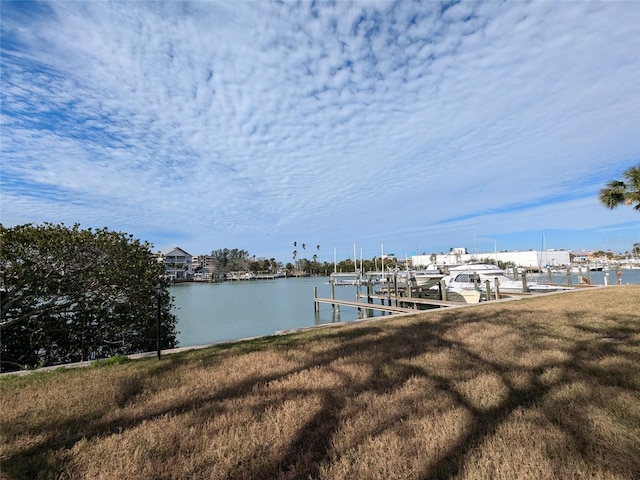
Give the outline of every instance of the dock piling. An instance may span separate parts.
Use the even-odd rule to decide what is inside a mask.
[[[317,286],[314,286],[314,310],[317,314],[319,311],[319,303],[317,300]]]
[[[439,287],[441,300],[443,301],[447,301],[446,283],[444,279],[441,279],[439,282]]]

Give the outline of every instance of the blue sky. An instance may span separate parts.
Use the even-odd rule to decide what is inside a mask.
[[[47,221],[123,231],[154,244],[156,250],[177,245],[195,255],[221,248],[243,248],[256,255],[291,261],[293,244],[320,245],[319,259],[350,258],[354,242],[367,258],[379,254],[380,246],[399,255],[438,252],[461,246],[477,250],[541,248],[543,234],[546,248],[629,250],[640,238],[640,216],[632,208],[605,209],[596,200],[600,187],[640,161],[640,2],[463,2],[459,3],[367,2],[1,2],[1,222],[6,226]]]

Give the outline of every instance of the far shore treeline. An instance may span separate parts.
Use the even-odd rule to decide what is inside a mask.
[[[262,272],[270,272],[274,273],[284,271],[289,274],[303,273],[313,275],[328,275],[335,270],[339,272],[352,272],[357,268],[366,271],[374,270],[381,267],[381,260],[377,256],[370,259],[356,259],[357,265],[354,264],[354,260],[349,258],[334,262],[318,261],[319,245],[315,251],[309,254],[310,258],[306,258],[304,250],[293,250],[291,262],[283,263],[273,258],[261,258],[251,254],[246,250],[234,248],[226,248],[213,250],[210,255],[210,263],[209,267],[219,277],[227,273],[240,271],[257,273]],[[397,265],[395,257],[389,257],[385,261],[385,265]],[[194,273],[205,272],[205,267],[194,268]]]

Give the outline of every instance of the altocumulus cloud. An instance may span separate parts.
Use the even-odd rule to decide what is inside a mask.
[[[606,228],[637,229],[637,213],[626,210],[607,212],[597,202],[597,189],[640,158],[640,4],[633,2],[464,2],[448,4],[396,2],[226,2],[54,2],[48,3],[2,2],[2,222],[6,225],[30,222],[58,221],[129,231],[162,247],[178,243],[194,254],[224,247],[242,247],[254,253],[288,258],[292,240],[331,247],[362,243],[372,256],[383,242],[395,248],[438,250],[469,241],[470,236],[507,239],[511,233],[557,231],[560,247],[572,248],[571,236],[587,236]]]

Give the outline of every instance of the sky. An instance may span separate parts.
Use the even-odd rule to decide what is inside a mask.
[[[1,119],[0,222],[5,226],[47,222],[123,231],[152,244],[155,251],[178,245],[193,256],[224,248],[241,248],[253,255],[291,262],[294,248],[300,257],[328,261],[361,255],[437,253],[464,246],[470,251],[548,249],[628,251],[640,238],[640,214],[628,206],[609,211],[597,201],[600,188],[640,161],[640,1],[510,2],[273,2],[261,1],[205,2],[1,2]]]

